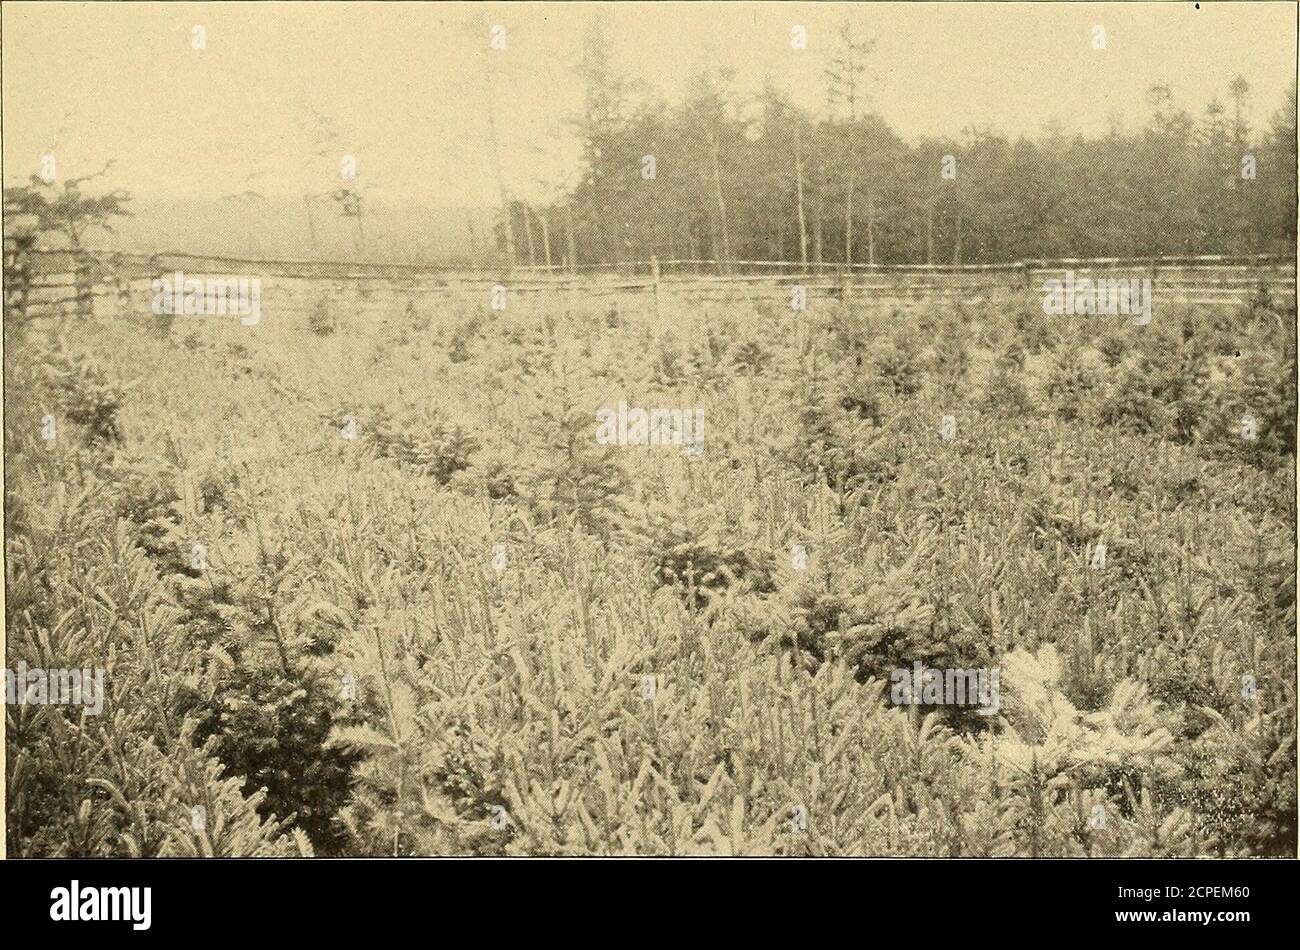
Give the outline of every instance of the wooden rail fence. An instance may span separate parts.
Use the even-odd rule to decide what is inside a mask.
[[[1150,279],[1155,305],[1175,301],[1204,305],[1244,306],[1263,297],[1276,306],[1293,307],[1296,299],[1296,259],[1274,255],[1030,260],[1004,264],[959,265],[803,265],[797,262],[765,261],[657,260],[585,265],[570,270],[558,267],[467,270],[414,264],[303,260],[263,260],[174,252],[142,254],[38,250],[7,237],[4,246],[4,303],[6,317],[85,316],[149,310],[152,280],[179,272],[192,277],[235,276],[261,279],[263,312],[307,311],[321,291],[353,294],[361,300],[414,299],[437,294],[487,300],[493,286],[505,286],[509,294],[602,296],[636,294],[659,300],[668,297],[789,301],[792,286],[803,286],[809,300],[851,297],[855,300],[887,304],[1042,297],[1044,280],[1064,280],[1071,271],[1075,279]]]

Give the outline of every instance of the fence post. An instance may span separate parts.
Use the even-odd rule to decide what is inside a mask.
[[[129,276],[123,276],[129,273],[128,267],[121,254],[115,254],[112,259],[112,275],[117,294],[117,304],[119,315],[124,316],[129,314],[131,310],[131,294]]]
[[[28,308],[31,275],[30,266],[31,256],[29,252],[34,243],[34,238],[23,235],[15,239],[11,245],[7,243],[4,249],[4,266],[5,304],[14,308],[20,325],[25,327]]]
[[[77,316],[87,318],[93,317],[93,294],[94,278],[89,258],[85,254],[78,256],[75,266],[76,310]]]

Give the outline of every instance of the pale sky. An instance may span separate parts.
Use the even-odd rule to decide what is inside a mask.
[[[379,201],[494,204],[484,89],[485,56],[492,60],[503,165],[512,190],[534,199],[575,172],[577,155],[564,123],[581,105],[582,89],[574,71],[587,21],[597,5],[609,8],[614,64],[676,99],[692,66],[708,61],[735,69],[738,89],[755,92],[768,72],[804,105],[822,107],[824,55],[846,17],[857,34],[877,37],[871,92],[875,108],[901,135],[956,134],[972,121],[1017,136],[1058,120],[1066,132],[1102,133],[1112,112],[1132,128],[1145,120],[1144,90],[1158,80],[1171,85],[1177,102],[1199,115],[1213,93],[1227,101],[1227,84],[1238,70],[1252,85],[1254,124],[1266,123],[1296,73],[1296,4],[1288,3],[1043,3],[932,3],[826,4],[771,3],[461,4],[441,3],[12,3],[3,5],[4,156],[8,178],[26,178],[52,151],[60,178],[84,173],[116,157],[107,185],[126,187],[140,196],[214,197],[249,190],[288,197],[338,187],[341,156],[356,155],[359,182]],[[507,27],[506,51],[487,50],[491,23]],[[791,49],[792,26],[807,27],[808,49]],[[1106,28],[1106,50],[1092,49],[1092,26]],[[333,140],[310,118],[312,108],[329,117]],[[193,27],[203,26],[207,49],[192,49]]]

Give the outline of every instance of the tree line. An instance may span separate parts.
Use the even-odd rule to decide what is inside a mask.
[[[510,228],[498,227],[498,249],[517,264],[565,265],[660,259],[707,259],[723,262],[774,260],[827,264],[971,264],[1039,258],[1288,252],[1295,245],[1296,88],[1293,83],[1266,128],[1253,128],[1248,120],[1253,90],[1240,74],[1197,115],[1177,105],[1170,87],[1157,83],[1147,91],[1148,117],[1141,129],[1125,130],[1113,121],[1104,136],[1068,135],[1058,127],[1017,139],[972,123],[957,138],[927,137],[907,142],[874,110],[869,76],[873,41],[856,37],[846,23],[826,64],[824,105],[816,111],[801,108],[770,78],[758,95],[740,95],[729,71],[699,67],[680,101],[671,102],[611,67],[604,24],[597,17],[586,35],[579,71],[586,85],[584,111],[576,120],[584,155],[582,175],[559,198],[540,208],[503,193]]]

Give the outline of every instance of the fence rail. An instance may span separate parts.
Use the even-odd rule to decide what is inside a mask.
[[[4,240],[5,316],[93,315],[99,301],[115,301],[119,308],[135,307],[154,280],[180,272],[189,276],[247,276],[283,286],[287,298],[300,298],[307,285],[369,294],[381,289],[401,295],[486,295],[494,285],[506,286],[511,294],[644,294],[654,296],[693,295],[706,299],[720,296],[787,297],[792,286],[802,286],[810,298],[831,297],[886,303],[1039,294],[1046,280],[1114,280],[1149,279],[1155,299],[1232,306],[1246,305],[1263,293],[1282,305],[1294,305],[1296,294],[1295,258],[1275,255],[1240,255],[1075,259],[1041,259],[992,264],[944,265],[898,264],[807,264],[784,261],[649,260],[580,265],[571,269],[559,266],[464,269],[410,263],[237,258],[186,252],[146,254],[34,249]]]

